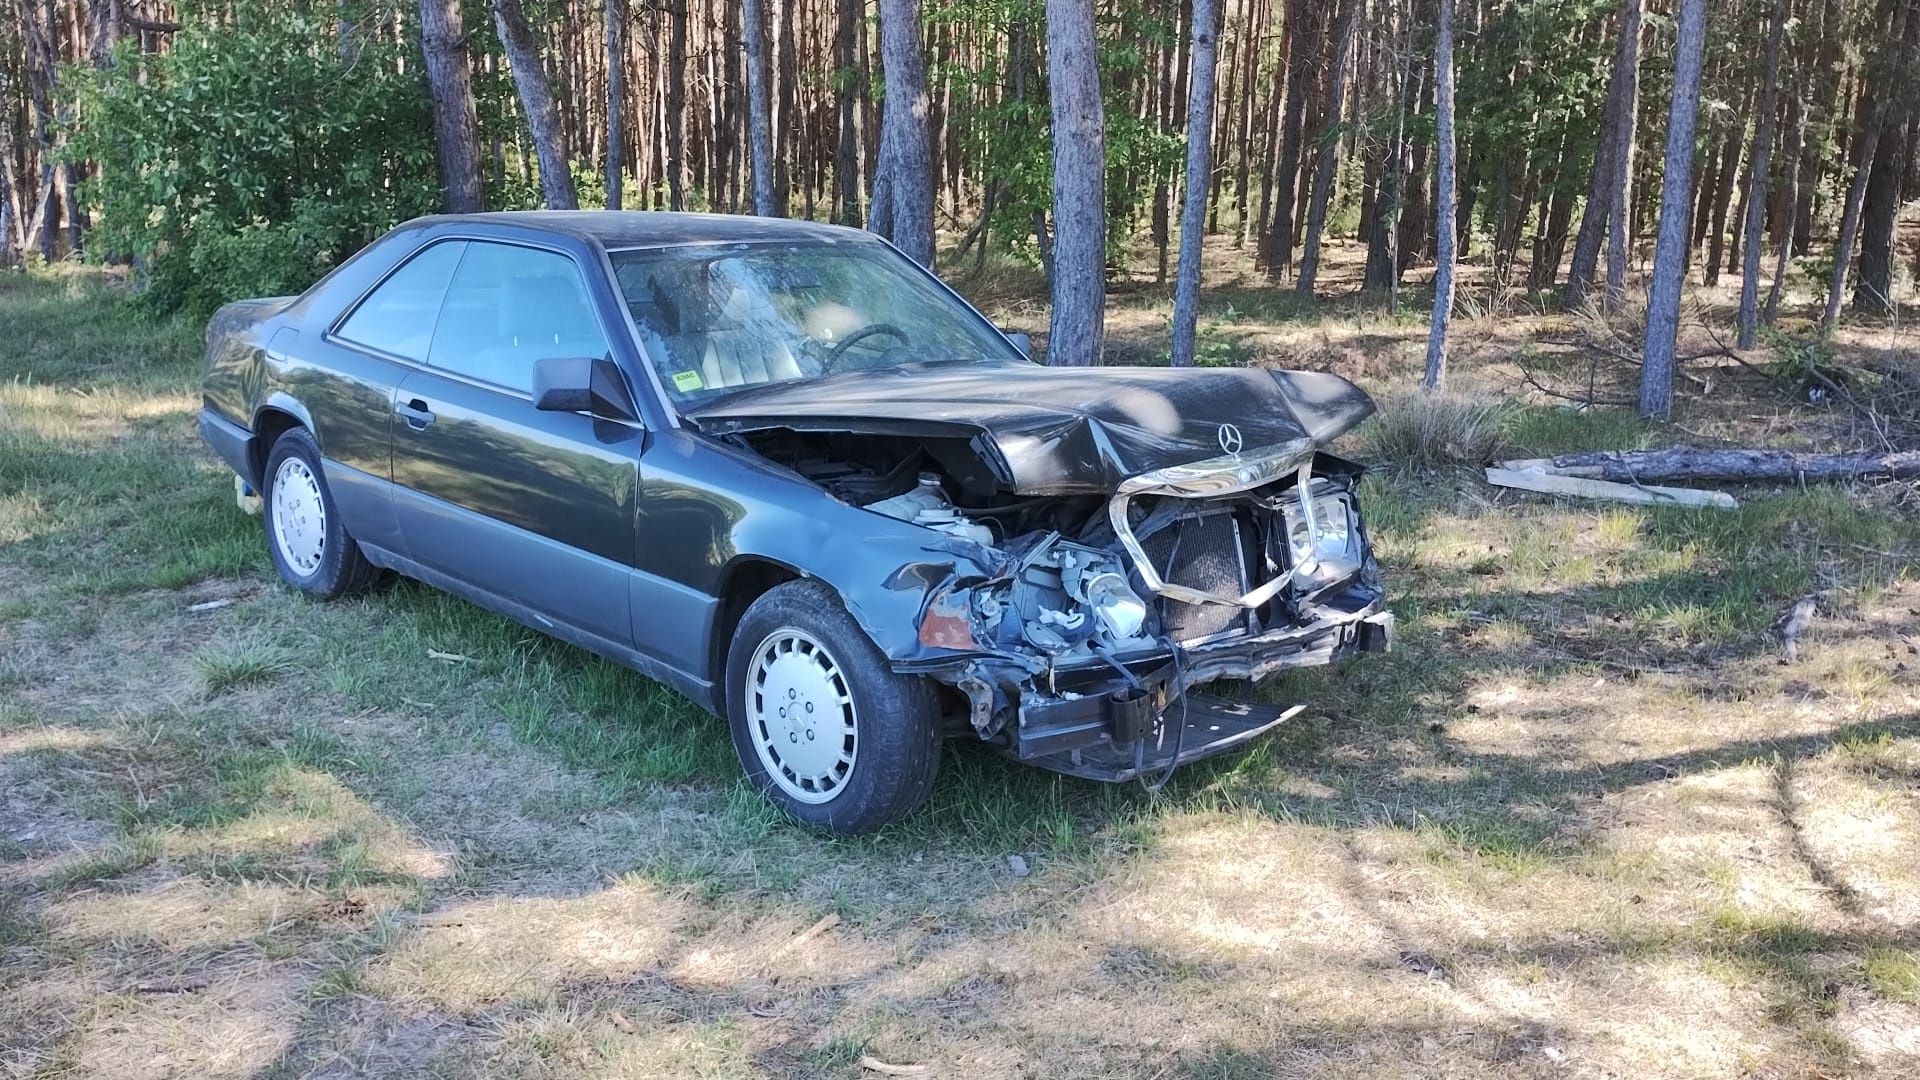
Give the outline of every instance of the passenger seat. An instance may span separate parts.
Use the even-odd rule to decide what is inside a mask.
[[[712,325],[705,331],[700,373],[707,388],[741,387],[802,378],[804,373],[792,352],[781,338],[792,332],[764,295],[758,291],[734,286],[721,307]]]

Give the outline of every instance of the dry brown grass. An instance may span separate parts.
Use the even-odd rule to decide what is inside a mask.
[[[1404,392],[1387,398],[1357,436],[1366,462],[1399,472],[1428,473],[1477,468],[1490,463],[1501,443],[1509,408],[1500,402],[1472,399],[1444,392]]]

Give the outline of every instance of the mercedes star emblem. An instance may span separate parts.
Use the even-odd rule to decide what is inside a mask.
[[[1218,432],[1218,443],[1228,455],[1236,455],[1242,450],[1243,440],[1241,433],[1237,427],[1230,423],[1220,425]]]

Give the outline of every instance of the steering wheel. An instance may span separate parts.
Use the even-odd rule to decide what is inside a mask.
[[[897,338],[902,345],[911,344],[910,338],[904,331],[890,323],[873,323],[854,331],[832,347],[822,365],[823,371],[831,371],[835,369],[851,346],[870,337],[883,334]]]

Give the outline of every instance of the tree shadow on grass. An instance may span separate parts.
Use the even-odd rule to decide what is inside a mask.
[[[670,1031],[749,1032],[756,1067],[800,1076],[851,1070],[842,1059],[861,1042],[833,1018],[868,1015],[878,1031],[914,1017],[961,1041],[1008,1043],[1065,1063],[1125,1071],[1256,1072],[1445,1040],[1449,1063],[1493,1067],[1526,1060],[1580,1021],[1483,1002],[1416,1021],[1389,1015],[1370,1025],[1304,1008],[1296,1020],[1180,1055],[1127,1032],[1045,1033],[1004,1017],[1009,1006],[990,971],[968,982],[997,939],[1071,910],[1073,892],[1095,889],[1157,853],[1159,826],[1176,816],[1222,810],[1342,837],[1378,830],[1437,831],[1450,842],[1493,857],[1572,857],[1595,846],[1581,809],[1594,798],[1767,759],[1785,773],[1839,745],[1883,735],[1920,735],[1920,715],[1908,713],[1786,738],[1754,738],[1600,764],[1571,762],[1548,746],[1517,754],[1474,749],[1434,729],[1433,700],[1460,703],[1479,678],[1533,669],[1527,649],[1434,650],[1432,635],[1422,635],[1406,653],[1304,679],[1327,693],[1322,722],[1298,727],[1255,751],[1182,770],[1165,796],[1044,776],[981,753],[956,757],[932,808],[875,839],[833,841],[770,821],[735,820],[722,795],[697,795],[682,828],[713,842],[764,845],[772,858],[796,857],[805,876],[780,882],[754,869],[714,871],[716,888],[691,887],[672,856],[663,864],[638,851],[604,872],[651,882],[675,903],[660,914],[677,937],[632,974],[529,983],[531,997],[423,1012],[347,984],[343,993],[304,979],[286,1048],[262,1076],[376,1066],[390,1050],[400,1071],[432,1058],[512,1068],[490,1056],[556,1014],[618,1038],[617,1012]],[[1715,957],[1753,972],[1780,1001],[1779,1023],[1812,1036],[1822,1034],[1831,979],[1808,958],[1821,952],[1914,947],[1911,932],[1895,928],[1833,932],[1786,925],[1744,925],[1571,944],[1555,939],[1433,958],[1458,970],[1520,957],[1599,981],[1621,959],[1663,955]],[[891,951],[788,985],[773,971],[683,981],[673,974],[715,943],[712,918],[775,919],[803,928],[825,903],[852,914],[848,935],[882,939],[922,925]],[[1063,988],[1097,979],[1122,1000],[1180,1000],[1179,986],[1258,984],[1270,974],[1226,960],[1155,959],[1068,922],[1102,957],[1055,977]],[[850,901],[810,886],[821,875],[904,880],[918,855],[952,878],[935,914],[909,889],[898,900],[864,885]],[[378,969],[419,930],[402,915],[390,931],[353,934],[329,950],[335,971]],[[431,887],[420,905],[434,912],[527,895],[511,876]],[[1062,895],[1021,899],[999,859],[1011,849],[1037,855],[1035,865],[1083,883]],[[337,787],[375,800],[380,785],[357,773],[352,749],[312,754],[291,745],[284,752]],[[303,879],[275,855],[209,865],[227,883],[285,886]],[[1814,881],[1843,898],[1846,882],[1804,840],[1797,845]],[[1409,954],[1424,950],[1419,932],[1394,923],[1390,913],[1375,917],[1383,935]],[[1341,874],[1359,910],[1385,910],[1373,884]],[[1417,979],[1421,972],[1395,973],[1390,949],[1381,971],[1355,978]],[[155,966],[193,968],[208,955],[186,951]],[[195,816],[184,829],[232,823],[229,813]],[[559,897],[559,902],[588,904],[599,888]],[[1570,663],[1535,675],[1547,679],[1582,668]],[[1783,797],[1781,813],[1792,823],[1796,809]],[[971,859],[985,868],[954,873]],[[376,603],[377,620],[396,613]]]

